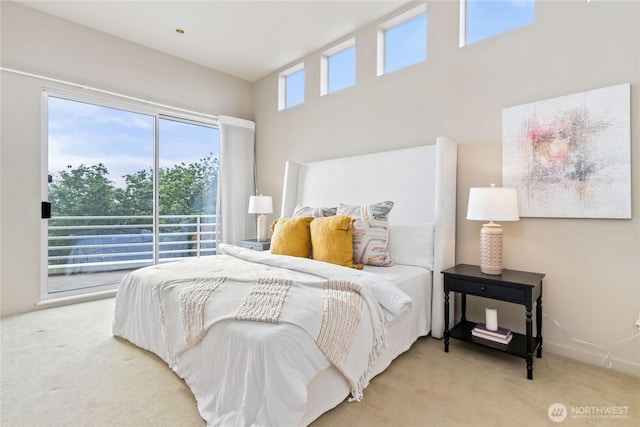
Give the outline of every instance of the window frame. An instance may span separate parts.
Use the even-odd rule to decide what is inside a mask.
[[[392,71],[388,71],[385,69],[386,57],[386,32],[402,25],[410,21],[423,15],[427,16],[427,7],[426,3],[423,3],[418,6],[410,9],[379,25],[377,32],[377,75],[378,77],[420,62],[413,63],[399,68]],[[427,53],[425,50],[425,60],[426,62]]]
[[[297,73],[302,71],[304,73],[305,68],[304,66],[304,62],[301,62],[279,73],[278,78],[278,111],[280,111],[291,108],[304,103],[305,101],[305,96],[306,76],[303,76],[303,83],[302,102],[292,105],[286,105],[287,97],[287,79],[291,76]]]
[[[320,94],[322,96],[342,90],[356,85],[357,77],[357,58],[354,58],[354,82],[352,85],[346,86],[336,90],[330,90],[330,81],[331,77],[330,62],[330,58],[349,49],[354,48],[356,56],[357,55],[356,42],[355,36],[330,48],[321,53],[320,67],[321,71]]]

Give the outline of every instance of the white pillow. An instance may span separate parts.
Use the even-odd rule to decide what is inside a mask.
[[[433,252],[434,226],[431,222],[417,225],[389,225],[389,232],[388,250],[391,258],[397,264],[410,265],[424,267],[433,271]]]

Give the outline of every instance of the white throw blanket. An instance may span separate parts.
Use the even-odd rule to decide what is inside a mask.
[[[376,357],[384,347],[387,324],[403,315],[411,308],[411,299],[389,282],[369,273],[300,258],[273,255],[221,244],[221,255],[156,266],[136,271],[135,276],[124,280],[143,280],[151,285],[161,309],[161,320],[166,352],[170,364],[175,371],[177,358],[181,353],[198,344],[212,325],[225,320],[240,320],[295,324],[306,331],[315,341],[322,352],[351,383],[353,399],[359,400],[370,379],[370,369]]]

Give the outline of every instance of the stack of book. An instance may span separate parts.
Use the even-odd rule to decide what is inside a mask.
[[[479,323],[472,329],[472,335],[480,338],[503,344],[508,344],[511,340],[513,336],[510,330],[505,328],[499,328],[496,330],[489,330],[484,323]]]

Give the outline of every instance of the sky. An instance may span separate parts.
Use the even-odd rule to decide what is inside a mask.
[[[489,1],[471,1],[467,0],[467,39],[466,43],[467,45],[508,31],[533,22],[535,21],[535,0]]]
[[[118,186],[124,186],[123,175],[151,169],[153,165],[154,137],[154,117],[152,116],[55,97],[49,96],[48,120],[49,132],[48,151],[49,173],[54,174],[68,166],[91,165],[102,163],[106,165],[110,173],[110,179]],[[187,164],[200,160],[210,154],[219,157],[219,133],[217,129],[164,119],[160,119],[159,134],[160,167],[169,167],[183,162]]]

